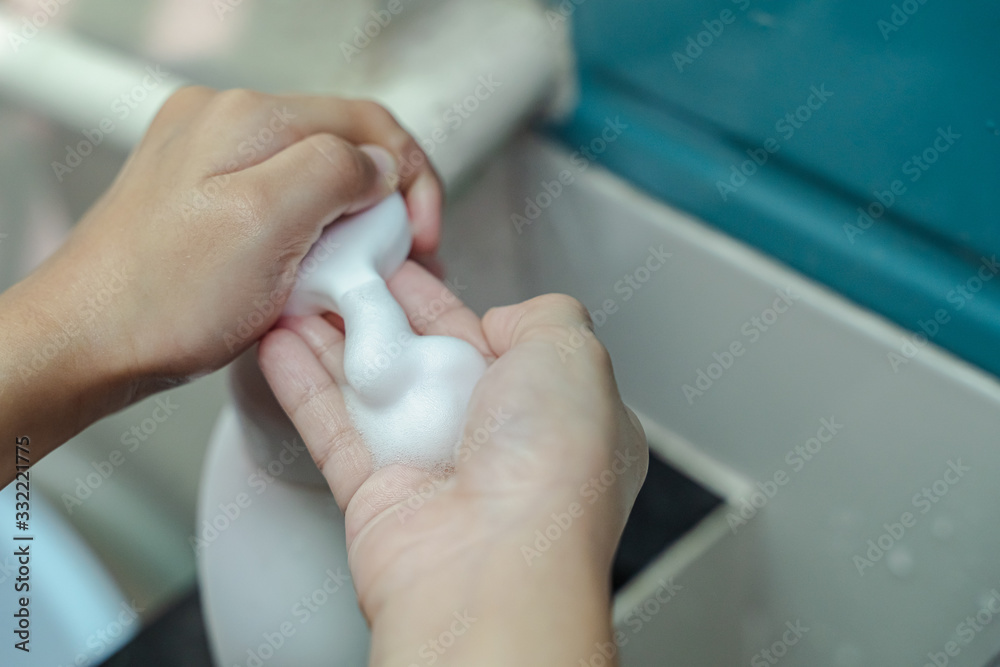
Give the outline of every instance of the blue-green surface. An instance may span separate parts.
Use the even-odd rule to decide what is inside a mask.
[[[581,78],[581,101],[573,116],[558,132],[571,145],[586,144],[598,135],[607,117],[620,117],[630,128],[597,159],[646,190],[697,215],[908,328],[919,331],[923,321],[935,342],[1000,375],[1000,276],[995,265],[981,261],[1000,253],[1000,4],[983,2],[956,4],[934,0],[901,2],[724,0],[713,2],[608,2],[585,0],[555,8],[573,21]],[[873,215],[858,226],[859,206]],[[936,315],[947,320],[936,328],[926,323]],[[733,176],[742,167],[749,177]]]

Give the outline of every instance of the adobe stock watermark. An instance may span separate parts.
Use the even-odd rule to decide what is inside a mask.
[[[124,602],[120,603],[121,610],[115,618],[103,627],[90,634],[86,639],[84,644],[88,650],[77,654],[72,662],[64,666],[61,662],[57,667],[78,667],[84,665],[90,665],[112,647],[122,635],[140,620],[140,614],[145,611],[145,607],[139,607],[133,598],[131,604]]]
[[[231,182],[233,174],[240,170],[242,165],[253,163],[257,156],[264,152],[277,136],[289,127],[291,121],[298,117],[284,106],[280,109],[274,106],[265,124],[254,133],[246,135],[236,146],[236,152],[239,157],[230,159],[218,169],[220,174],[207,179],[201,185],[194,187],[189,198],[180,204],[180,212],[184,221],[190,221],[196,213],[209,209],[212,203]],[[318,145],[314,144],[318,152],[328,160],[333,161]]]
[[[376,353],[365,355],[364,366],[362,372],[364,383],[373,382],[390,369],[395,361],[400,358],[408,347],[422,337],[408,330],[399,333],[395,339],[384,343]],[[460,303],[456,293],[468,288],[453,280],[446,280],[444,286],[438,296],[409,313],[408,318],[416,331],[425,330],[452,306]]]
[[[727,513],[727,522],[734,535],[751,520],[789,483],[796,473],[802,470],[806,465],[820,454],[825,445],[830,444],[843,429],[844,425],[837,422],[836,417],[819,419],[820,425],[814,436],[810,437],[802,444],[796,445],[786,453],[784,460],[790,471],[780,468],[762,482],[757,481],[754,490],[740,499],[737,507]]]
[[[909,22],[910,18],[913,16],[926,4],[927,0],[903,0],[900,4],[891,4],[891,11],[887,19],[882,17],[876,22],[876,26],[879,30],[883,37],[884,41],[888,42],[891,36],[898,31]]]
[[[713,46],[722,35],[727,27],[735,22],[738,15],[737,11],[729,9],[723,9],[714,17],[702,21],[701,25],[704,29],[688,35],[683,51],[674,51],[671,55],[678,72],[683,73],[686,66],[691,65],[704,54],[706,50]],[[751,0],[731,0],[737,7],[738,12],[745,13],[751,4]]]
[[[612,488],[621,476],[631,471],[635,465],[640,464],[640,458],[628,450],[622,451],[615,451],[615,458],[609,467],[583,484],[579,490],[580,501],[573,501],[566,507],[565,511],[551,514],[551,522],[543,528],[536,530],[534,534],[535,540],[531,543],[522,545],[519,550],[526,563],[530,567],[571,529],[575,522],[585,514],[587,507],[592,506]]]
[[[865,575],[865,570],[871,568],[903,540],[906,534],[918,524],[920,517],[929,513],[972,468],[963,464],[961,459],[946,461],[947,466],[941,476],[912,496],[911,505],[918,513],[907,511],[902,513],[896,521],[883,523],[883,532],[875,538],[867,541],[867,550],[852,557],[852,562],[861,576]]]
[[[243,0],[212,0],[212,6],[218,20],[218,21],[223,22],[229,14],[233,12],[243,4]]]
[[[785,621],[785,629],[780,638],[754,655],[751,659],[751,667],[765,667],[776,665],[811,629],[803,625],[801,620],[797,619],[793,621]]]
[[[452,307],[460,303],[458,296],[467,289],[469,285],[464,285],[456,278],[449,278],[444,281],[444,285],[438,296],[409,313],[408,318],[416,330],[424,330]]]
[[[617,141],[623,132],[629,128],[628,124],[621,121],[619,115],[614,118],[606,118],[602,131],[588,143],[580,146],[569,156],[569,162],[573,169],[563,169],[550,181],[542,181],[539,190],[534,197],[525,197],[525,207],[521,212],[512,214],[510,220],[518,234],[522,233],[525,227],[532,225],[541,215],[564,192],[565,188],[575,183],[578,176],[587,170],[594,161],[607,150],[608,146]]]
[[[491,441],[493,437],[512,417],[503,406],[488,409],[487,416],[479,427],[467,431],[462,440],[456,447],[455,460],[465,462]],[[405,500],[396,504],[393,509],[399,522],[403,523],[426,505],[426,503],[448,484],[450,476],[427,473],[426,478]]]
[[[434,155],[438,147],[446,143],[481,107],[488,100],[505,84],[496,78],[494,74],[478,76],[476,85],[466,96],[447,107],[441,116],[440,120],[430,132],[428,136],[416,139],[421,150],[415,149],[408,155],[403,156],[403,162],[397,166],[398,176],[404,179],[422,167],[428,158]]]
[[[245,491],[238,492],[231,500],[218,503],[218,508],[213,515],[203,520],[198,532],[187,539],[195,554],[199,555],[213,543],[230,527],[239,520],[240,516],[252,505],[254,498],[264,493],[288,467],[297,461],[302,454],[308,451],[306,447],[297,437],[290,441],[283,441],[281,450],[275,458],[249,475],[246,482],[248,488],[254,490],[254,496]]]
[[[577,7],[583,4],[587,0],[562,0],[556,5],[552,6],[544,13],[551,32],[565,26],[568,20],[575,12]]]
[[[770,157],[778,152],[782,146],[781,140],[774,137],[768,137],[761,146],[747,149],[746,154],[751,158],[738,164],[731,164],[728,181],[716,180],[716,187],[723,201],[728,201],[729,196],[735,194],[769,161]],[[833,95],[833,92],[827,90],[825,83],[818,86],[812,85],[809,90],[809,94],[804,103],[777,120],[774,125],[775,130],[785,142],[792,139],[797,131],[812,119],[814,113],[820,110]]]
[[[631,638],[638,634],[665,606],[675,598],[679,591],[683,590],[683,586],[674,583],[672,578],[658,580],[659,586],[641,603],[633,608],[625,615],[623,622],[631,631],[631,636],[623,630],[615,630],[610,642],[595,642],[594,646],[595,650],[588,658],[581,658],[578,663],[578,667],[609,667],[616,664],[615,659],[621,648],[628,644]]]
[[[947,309],[941,308],[935,311],[932,316],[925,319],[917,320],[917,328],[921,330],[904,336],[898,349],[887,352],[887,360],[894,373],[898,373],[900,368],[908,364],[940,333],[944,326],[952,321],[952,315]],[[980,257],[980,266],[974,275],[947,292],[946,299],[955,311],[960,311],[970,302],[975,299],[977,294],[1000,272],[1000,265],[994,254],[991,258]]]
[[[85,161],[103,141],[119,127],[118,123],[125,121],[135,110],[141,107],[151,92],[157,88],[171,74],[162,70],[160,65],[145,67],[146,74],[142,80],[114,99],[109,107],[110,114],[101,119],[94,128],[80,130],[84,138],[74,145],[65,144],[65,157],[63,162],[52,160],[51,165],[54,175],[60,183]]]
[[[467,461],[491,440],[494,435],[498,432],[512,419],[512,415],[505,410],[503,405],[488,409],[487,414],[481,425],[472,430],[462,440],[456,448],[456,460],[463,462]]]
[[[926,653],[928,660],[922,667],[946,667],[952,664],[952,658],[958,657],[963,649],[971,644],[976,637],[992,623],[997,614],[1000,614],[1000,594],[996,587],[989,591],[989,596],[982,602],[979,610],[973,615],[969,615],[956,626],[953,635],[956,639],[949,640],[945,643],[940,651],[933,651]]]
[[[339,567],[334,571],[327,569],[324,574],[327,575],[320,585],[294,603],[289,612],[289,619],[282,622],[272,631],[266,631],[261,634],[261,642],[255,647],[247,649],[247,658],[240,664],[233,667],[261,667],[275,656],[278,651],[296,634],[299,628],[307,623],[335,595],[343,590],[353,591],[351,577]],[[298,621],[299,626],[294,625],[293,620]]]
[[[51,21],[59,14],[64,6],[70,4],[73,0],[38,0],[34,3],[38,8],[38,10],[20,17],[18,29],[8,33],[8,41],[12,50],[15,54],[48,26]]]
[[[721,352],[714,352],[712,356],[714,360],[705,366],[696,369],[694,380],[688,384],[684,384],[681,388],[689,406],[711,389],[718,380],[735,365],[738,360],[746,353],[749,347],[760,340],[762,336],[774,326],[783,314],[787,312],[801,297],[788,287],[776,290],[777,297],[770,307],[764,309],[758,314],[745,321],[739,328],[742,337],[734,340]]]
[[[430,666],[435,664],[457,642],[459,638],[466,634],[473,625],[478,621],[478,617],[473,617],[468,610],[452,613],[452,619],[447,627],[438,635],[429,639],[419,648],[417,653],[423,665]],[[408,667],[421,667],[421,663],[413,662]]]
[[[665,251],[662,244],[657,247],[651,246],[647,247],[647,256],[634,270],[626,274],[613,285],[614,293],[621,295],[622,303],[629,302],[638,291],[642,289],[673,255]],[[565,363],[568,359],[584,346],[588,338],[593,337],[595,330],[605,325],[611,316],[619,312],[621,306],[615,298],[609,298],[604,300],[599,308],[589,313],[593,329],[586,323],[569,328],[567,340],[557,342],[556,347],[561,361]]]
[[[857,237],[863,234],[879,219],[900,200],[907,191],[907,186],[903,179],[897,178],[892,181],[887,189],[873,191],[874,200],[869,202],[866,206],[857,208],[858,217],[854,223],[844,223],[843,229],[850,243],[855,243]],[[939,127],[936,136],[927,147],[918,154],[914,154],[901,165],[900,170],[910,183],[916,183],[962,136],[954,131],[951,125],[946,129]]]
[[[93,470],[84,476],[75,478],[75,486],[72,493],[64,493],[60,496],[69,516],[96,492],[127,460],[127,455],[135,452],[144,443],[155,434],[161,424],[165,422],[181,407],[174,403],[170,395],[162,395],[155,398],[154,405],[148,416],[122,433],[120,439],[123,449],[112,449],[103,460],[90,462]]]
[[[287,273],[282,276],[282,285],[275,289],[263,299],[255,298],[252,304],[252,310],[238,319],[233,330],[228,330],[223,333],[223,341],[231,354],[263,333],[264,327],[272,322],[274,317],[279,311],[279,304],[283,304],[287,294],[302,280],[318,269],[320,265],[330,257],[333,250],[339,248],[340,244],[328,237],[321,237],[303,260],[293,275]],[[290,283],[289,287],[284,286]]]
[[[123,267],[101,276],[97,289],[86,297],[78,304],[76,314],[79,319],[62,319],[57,322],[59,329],[46,335],[39,347],[35,349],[29,361],[20,365],[18,371],[21,378],[27,380],[41,372],[62,352],[67,349],[73,340],[85,333],[85,326],[91,324],[110,307],[118,294],[122,293],[134,277]]]
[[[396,504],[392,509],[400,523],[404,523],[424,507],[429,500],[435,496],[443,488],[447,487],[450,477],[446,475],[440,476],[428,472],[424,474],[426,480],[416,487],[406,500]]]
[[[390,24],[396,16],[404,11],[404,0],[388,0],[384,9],[371,9],[367,20],[361,25],[354,27],[351,43],[341,41],[339,47],[346,62],[349,63],[371,44]]]

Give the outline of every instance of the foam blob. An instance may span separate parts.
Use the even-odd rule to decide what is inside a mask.
[[[481,354],[468,342],[447,336],[418,336],[412,331],[405,313],[389,292],[385,280],[397,271],[407,257],[412,239],[402,195],[395,193],[372,208],[338,221],[328,227],[303,261],[298,282],[283,312],[299,316],[331,311],[343,317],[345,327],[344,382],[338,381],[353,422],[371,452],[376,467],[395,462],[432,466],[452,460],[461,435],[465,412],[473,389],[487,367]]]

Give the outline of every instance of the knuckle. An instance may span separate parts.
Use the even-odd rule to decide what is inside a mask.
[[[401,175],[405,175],[410,175],[417,171],[422,167],[431,163],[423,150],[413,138],[407,132],[401,132],[401,137],[396,141],[390,141],[390,147],[397,156],[397,160],[401,167]]]
[[[195,85],[187,85],[179,88],[172,93],[167,99],[164,104],[164,109],[172,109],[176,107],[186,107],[212,97],[217,94],[216,90],[205,86]]]
[[[418,153],[426,158],[422,162],[429,162],[426,157],[423,150],[412,136],[406,132],[401,132],[401,135],[398,144],[397,152],[401,155],[408,156]]]
[[[354,100],[354,112],[365,121],[381,125],[398,125],[394,116],[381,104],[372,100],[366,99]]]
[[[210,103],[212,111],[222,114],[235,114],[244,115],[260,106],[261,102],[264,97],[261,93],[242,88],[235,88],[217,92],[213,97]]]
[[[640,449],[644,451],[648,451],[647,439],[644,427],[640,419],[632,409],[623,403],[626,415],[638,441],[640,444]]]
[[[592,334],[586,337],[583,348],[589,360],[594,366],[601,377],[610,379],[613,375],[613,366],[610,353],[604,345]]]
[[[358,160],[345,142],[334,135],[326,133],[309,135],[305,140],[315,151],[314,158],[318,165],[331,168],[338,172],[348,173],[356,169]]]
[[[227,199],[225,206],[230,222],[235,225],[238,232],[254,234],[262,227],[262,220],[267,220],[267,211],[273,211],[280,197],[273,188],[265,187],[258,188],[242,188]]]
[[[320,446],[313,448],[309,448],[310,453],[316,466],[321,472],[325,472],[327,465],[343,452],[348,451],[355,443],[355,439],[352,433],[348,429],[336,428],[329,433],[327,437]]]
[[[638,471],[638,482],[640,489],[647,478],[649,469],[649,457],[648,446],[642,446],[640,449],[641,454],[640,459],[640,463]]]
[[[379,103],[369,100],[356,100],[354,112],[358,121],[366,125],[379,136],[379,143],[392,152],[401,164],[411,163],[415,166],[423,165],[428,163],[426,156],[415,139],[400,124],[392,113]]]
[[[316,133],[308,136],[304,141],[308,143],[316,152],[317,157],[330,164],[340,166],[349,167],[351,158],[348,154],[347,145],[342,139],[330,133]]]
[[[590,314],[586,307],[577,299],[566,294],[554,293],[536,297],[539,301],[539,306],[556,313],[563,314],[571,321],[593,328]]]
[[[273,210],[274,206],[278,200],[278,196],[274,189],[268,188],[254,188],[243,192],[241,198],[241,208],[245,217],[251,217],[255,220],[260,218],[263,212]]]
[[[338,183],[342,185],[350,185],[363,180],[374,173],[374,167],[364,160],[362,153],[354,148],[345,141],[334,135],[325,133],[309,135],[306,141],[316,150],[316,158],[313,162],[317,171],[323,174],[329,174]]]
[[[203,86],[190,85],[179,88],[168,97],[161,107],[153,120],[152,125],[158,126],[173,122],[198,111],[218,92],[213,89]]]

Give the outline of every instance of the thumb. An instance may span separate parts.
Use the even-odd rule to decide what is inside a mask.
[[[574,334],[596,343],[593,347],[603,349],[594,336],[590,316],[585,306],[574,298],[561,294],[545,294],[518,304],[490,309],[485,315],[482,322],[484,334],[493,353],[499,357],[520,343],[535,341],[549,342],[554,346]]]
[[[364,209],[374,204],[395,190],[399,181],[394,158],[386,149],[373,145],[356,146],[333,134],[320,133],[309,136],[285,148],[261,163],[239,173],[235,178],[254,191],[269,209],[267,218],[280,221],[285,229],[300,231],[308,241],[314,241],[322,227],[344,214]]]

